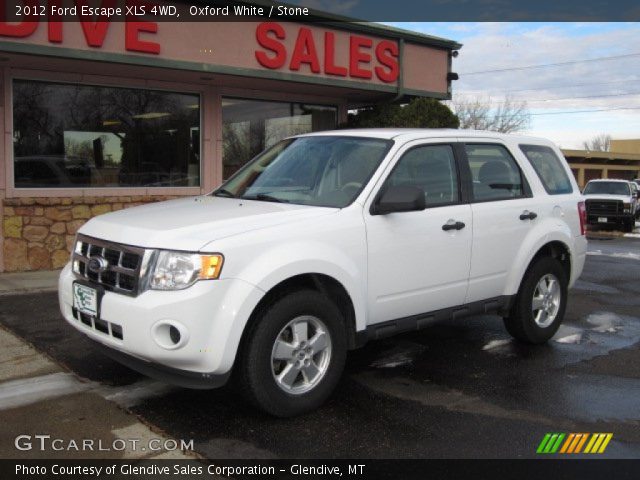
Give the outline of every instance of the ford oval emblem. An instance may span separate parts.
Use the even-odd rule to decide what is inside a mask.
[[[107,260],[103,257],[99,255],[94,256],[90,257],[87,267],[93,273],[101,273],[107,270],[109,264]]]

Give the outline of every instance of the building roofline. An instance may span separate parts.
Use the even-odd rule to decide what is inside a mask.
[[[581,157],[587,159],[601,159],[612,160],[616,159],[623,160],[631,160],[640,161],[640,154],[626,153],[608,152],[596,151],[582,150],[566,149],[562,149],[562,151],[565,156],[576,157]]]

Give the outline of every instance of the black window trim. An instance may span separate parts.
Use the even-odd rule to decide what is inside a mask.
[[[69,192],[69,196],[74,196],[76,192],[83,190],[90,190],[92,196],[113,196],[112,192],[105,194],[102,190],[120,190],[123,196],[129,195],[127,191],[139,191],[143,189],[147,190],[147,195],[163,195],[153,191],[159,191],[179,189],[198,190],[202,193],[205,178],[204,171],[205,164],[204,159],[204,104],[206,95],[204,89],[200,90],[194,84],[193,89],[179,91],[175,89],[152,86],[145,86],[126,84],[112,84],[107,82],[85,83],[79,81],[60,79],[55,76],[50,78],[36,75],[10,75],[5,79],[9,81],[10,112],[12,135],[14,127],[14,81],[28,81],[48,84],[126,89],[133,90],[149,90],[167,93],[193,95],[198,96],[199,112],[199,149],[200,153],[199,168],[199,185],[193,186],[98,186],[76,187],[61,186],[47,187],[18,187],[15,183],[15,160],[13,144],[10,149],[10,156],[7,160],[11,162],[13,172],[11,178],[7,178],[8,187],[13,190],[23,192],[38,192],[38,198],[43,190],[57,193],[61,191]],[[125,77],[125,81],[135,81],[130,77]]]
[[[454,141],[432,142],[416,144],[403,151],[391,169],[382,182],[370,205],[369,212],[370,216],[376,216],[375,210],[375,206],[386,190],[388,181],[406,154],[415,149],[433,146],[447,146],[451,147],[454,159],[454,163],[456,172],[458,192],[458,201],[428,206],[426,206],[425,211],[438,208],[468,204],[468,196],[462,176],[460,165],[459,154],[457,146],[459,142]],[[397,212],[400,213],[409,213],[407,212]]]
[[[470,204],[494,202],[499,201],[518,200],[520,199],[533,198],[533,194],[526,176],[519,163],[507,145],[503,143],[494,141],[487,142],[481,141],[472,141],[464,140],[459,142],[460,146],[460,155],[462,167],[465,173]],[[502,147],[511,158],[519,171],[522,184],[522,188],[523,194],[516,197],[493,198],[481,200],[474,198],[473,187],[473,178],[469,163],[469,159],[466,150],[466,145],[485,145]]]
[[[574,193],[574,189],[570,179],[564,168],[562,164],[562,160],[558,158],[553,149],[547,145],[529,144],[523,143],[525,144],[517,144],[520,150],[527,160],[532,167],[545,190],[547,194],[552,195],[570,195]],[[551,152],[559,163],[562,169],[566,176],[566,178],[569,183],[570,191],[566,192],[554,192],[549,190],[545,181],[543,181],[541,174],[535,164],[531,160],[523,148],[527,148],[540,149],[545,149]]]

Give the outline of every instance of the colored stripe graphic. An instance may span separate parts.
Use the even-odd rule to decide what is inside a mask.
[[[585,453],[590,453],[592,454],[597,453],[599,454],[604,452],[613,435],[612,433],[598,433],[593,435],[587,446],[587,449],[585,449]]]
[[[537,453],[548,453],[552,454],[557,452],[561,445],[564,438],[565,438],[566,434],[562,433],[547,433],[539,445],[537,449]]]
[[[567,450],[574,439],[574,437],[577,435],[574,433],[570,433],[562,447],[559,453],[563,453],[562,454],[566,453]]]
[[[575,449],[574,453],[580,453],[584,444],[589,436],[589,434],[588,433],[584,433],[583,432],[582,437]]]
[[[571,433],[567,434],[563,433],[546,433],[539,445],[536,451],[539,454],[553,454],[557,453],[564,454],[577,454],[581,453],[590,454],[600,454],[604,452],[613,436],[613,433]]]
[[[555,443],[552,448],[551,447],[550,453],[556,453],[558,450],[561,444],[563,439],[565,438],[565,434],[564,433],[560,433]]]
[[[550,432],[549,434],[548,432],[543,438],[537,449],[536,453],[543,453],[544,451],[544,449],[551,436]]]

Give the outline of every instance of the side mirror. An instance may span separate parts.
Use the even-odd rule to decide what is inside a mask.
[[[388,186],[373,204],[371,211],[372,215],[382,215],[399,212],[420,211],[425,209],[426,205],[424,191],[418,187],[407,185],[401,185],[397,186]]]

